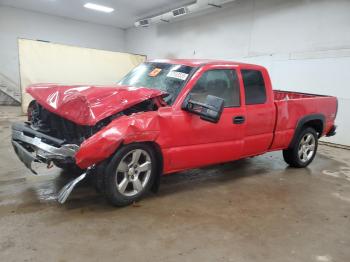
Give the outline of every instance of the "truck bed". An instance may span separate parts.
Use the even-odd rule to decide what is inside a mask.
[[[284,100],[288,100],[303,99],[321,97],[327,97],[327,96],[312,94],[302,93],[289,91],[273,90],[274,95],[274,99],[275,101]]]
[[[299,121],[305,116],[310,115],[322,115],[325,123],[323,129],[322,135],[325,135],[333,126],[337,110],[337,101],[336,97],[320,95],[295,92],[274,90],[274,101],[276,109],[276,122],[274,139],[270,149],[273,150],[282,149],[288,147],[293,137]]]

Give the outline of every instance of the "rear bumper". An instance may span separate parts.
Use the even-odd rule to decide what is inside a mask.
[[[16,153],[19,158],[25,165],[28,168],[34,173],[37,174],[33,166],[33,162],[44,163],[48,163],[53,160],[68,162],[74,163],[74,157],[80,146],[73,144],[65,144],[65,141],[47,135],[39,132],[31,128],[28,124],[22,123],[16,123],[12,125],[12,144]]]
[[[330,129],[326,135],[326,137],[330,137],[335,135],[336,133],[337,126],[335,125],[333,125],[331,129]]]

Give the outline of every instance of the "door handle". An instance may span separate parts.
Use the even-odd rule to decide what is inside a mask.
[[[245,121],[245,117],[243,116],[237,116],[233,118],[233,123],[236,124],[243,124]]]

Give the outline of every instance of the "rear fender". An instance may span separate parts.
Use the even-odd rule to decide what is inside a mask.
[[[296,143],[297,137],[298,135],[306,124],[315,120],[323,122],[322,123],[322,130],[319,135],[319,137],[321,137],[325,127],[325,116],[321,114],[311,114],[313,115],[308,115],[303,117],[299,120],[295,130],[293,138],[288,146],[291,147]]]

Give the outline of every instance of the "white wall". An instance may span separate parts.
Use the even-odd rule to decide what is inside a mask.
[[[144,54],[151,58],[181,57],[186,58],[209,58],[245,61],[265,65],[270,71],[274,88],[332,95],[338,96],[340,104],[337,121],[339,126],[339,134],[330,140],[336,143],[350,145],[350,137],[346,133],[350,125],[350,117],[346,117],[350,110],[350,72],[350,0],[236,0],[235,2],[215,12],[168,24],[159,25],[148,28],[130,28],[125,32],[121,29],[36,13],[23,10],[0,6],[0,72],[14,82],[19,93],[18,51],[17,38],[39,39],[63,44],[109,50]]]
[[[18,53],[17,38],[23,38],[37,40],[37,39],[70,45],[100,49],[112,51],[124,51],[125,31],[114,27],[100,25],[58,17],[2,6],[0,6],[0,73],[6,76],[9,80],[15,84],[16,91],[20,93],[19,86],[19,78]]]
[[[347,116],[350,112],[350,1],[346,0],[239,0],[213,13],[167,24],[161,24],[147,28],[129,28],[126,33],[126,52],[144,53],[150,58],[209,58],[245,61],[264,65],[269,69],[273,83],[275,89],[281,89],[332,95],[338,96],[340,105],[337,121],[339,128],[338,135],[328,140],[336,143],[350,145],[350,137],[346,132],[350,126],[350,117]]]

